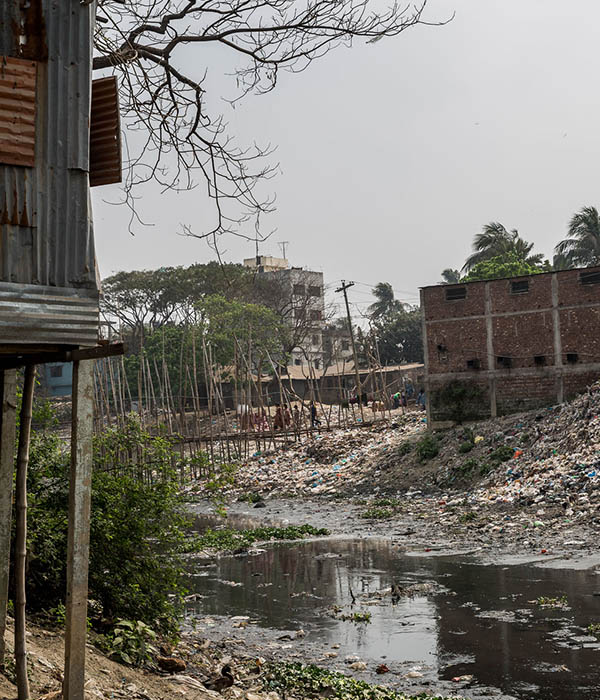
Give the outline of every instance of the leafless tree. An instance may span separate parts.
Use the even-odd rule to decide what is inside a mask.
[[[215,218],[210,230],[197,233],[187,228],[188,235],[214,238],[225,231],[242,235],[240,226],[251,217],[273,210],[273,199],[259,195],[257,184],[273,176],[277,167],[269,163],[270,147],[237,147],[222,116],[212,109],[207,78],[211,59],[223,60],[225,49],[235,64],[236,94],[233,103],[250,93],[265,93],[276,87],[279,70],[302,71],[314,60],[341,45],[349,46],[355,38],[373,42],[396,35],[418,24],[425,24],[423,13],[427,0],[417,0],[417,4],[379,6],[372,0],[99,0],[96,25],[94,70],[111,70],[120,74],[120,98],[122,114],[128,129],[141,131],[141,144],[131,138],[127,177],[125,184],[126,201],[132,206],[136,185],[156,179],[164,188],[187,189],[194,187],[196,175],[201,174],[215,206]],[[190,48],[193,44],[197,59],[194,64]]]

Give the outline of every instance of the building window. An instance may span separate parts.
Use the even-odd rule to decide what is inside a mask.
[[[54,366],[50,366],[50,377],[53,378],[61,378],[63,375],[63,366],[61,365],[58,365]]]
[[[293,287],[293,294],[296,295],[301,296],[305,296],[306,292],[305,285],[303,284],[294,284]]]
[[[319,336],[317,335],[312,335],[312,345],[315,346],[319,346]]]
[[[302,364],[302,363],[301,359],[295,358],[294,361],[294,365],[297,366],[301,366]]]
[[[296,308],[294,311],[294,315],[296,319],[305,319],[306,317],[306,309],[302,308]]]
[[[310,313],[310,320],[313,321],[320,321],[322,318],[322,314],[320,310],[311,310]]]
[[[473,359],[467,360],[466,364],[468,369],[473,370],[479,370],[481,365],[480,366],[480,361],[477,357]]]
[[[538,355],[534,356],[534,362],[535,366],[541,367],[546,365],[546,356],[544,355]]]
[[[600,271],[584,271],[580,273],[580,281],[582,285],[600,284]]]
[[[320,286],[310,285],[308,288],[308,295],[316,297],[320,297],[322,293],[321,288]]]
[[[529,280],[521,280],[517,281],[512,281],[510,284],[510,294],[523,294],[529,292]]]
[[[507,356],[498,356],[497,359],[497,363],[500,368],[503,368],[507,369],[511,367],[512,365],[512,358],[511,358]]]
[[[318,370],[320,369],[320,360],[316,359],[314,361],[314,368]]]
[[[348,340],[342,340],[342,344],[341,344],[343,353],[344,352],[349,351],[350,347],[350,344]]]
[[[574,352],[566,353],[566,357],[567,363],[572,364],[576,364],[578,361],[578,353]]]
[[[467,295],[467,288],[464,286],[460,287],[454,287],[446,288],[445,293],[445,297],[447,301],[459,300],[460,299],[465,299]]]

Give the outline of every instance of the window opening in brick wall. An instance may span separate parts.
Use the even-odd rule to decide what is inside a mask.
[[[467,288],[463,286],[464,287],[459,287],[447,288],[445,291],[445,297],[447,301],[457,300],[461,299],[465,299],[467,295]]]
[[[520,280],[518,281],[512,281],[510,284],[510,290],[511,294],[523,294],[529,292],[529,280]]]
[[[296,358],[295,360],[294,358],[294,364],[297,366],[301,366],[302,362],[301,359]]]
[[[572,352],[566,354],[567,363],[572,364],[576,364],[578,361],[578,353]]]
[[[61,378],[63,375],[63,369],[62,365],[58,365],[54,366],[50,366],[50,377],[55,378]]]
[[[582,285],[600,284],[600,271],[584,271],[580,273],[580,281]]]
[[[507,356],[498,356],[497,359],[497,363],[499,367],[504,368],[510,368],[512,365],[512,358],[511,358]]]
[[[322,314],[320,310],[311,310],[310,313],[310,320],[313,321],[318,321],[322,320]]]
[[[293,294],[299,296],[304,296],[306,293],[306,289],[304,284],[294,284],[293,287]]]
[[[538,355],[534,356],[534,362],[535,366],[541,367],[546,365],[546,356],[544,355]]]
[[[479,370],[481,366],[480,360],[478,358],[474,358],[474,359],[467,360],[466,364],[468,369],[473,370]]]
[[[310,285],[308,288],[308,294],[311,296],[320,297],[321,295],[321,288],[320,286],[316,286]]]
[[[317,335],[312,335],[311,341],[313,346],[318,346],[319,344],[319,336]]]

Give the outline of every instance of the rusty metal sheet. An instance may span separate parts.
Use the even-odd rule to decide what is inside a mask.
[[[16,165],[33,167],[35,159],[36,80],[37,68],[36,62],[4,56],[0,56],[0,163],[11,165]]]
[[[116,77],[112,76],[93,80],[92,87],[90,129],[90,186],[96,186],[121,182],[122,178],[121,144],[118,93],[118,87]]]
[[[50,343],[76,345],[96,345],[98,336],[99,322],[99,300],[97,291],[20,284],[0,283],[0,336],[3,344],[25,345]]]

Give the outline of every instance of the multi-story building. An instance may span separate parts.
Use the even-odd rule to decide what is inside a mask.
[[[295,366],[322,369],[324,362],[323,339],[323,330],[325,318],[324,283],[323,273],[309,270],[299,267],[290,267],[287,259],[260,255],[243,261],[244,266],[256,269],[259,273],[277,284],[280,312],[289,324],[294,345],[291,351],[291,363]]]
[[[600,266],[586,269],[567,270],[515,278],[426,287],[421,290],[428,411],[431,427],[442,427],[457,420],[480,419],[560,403],[585,389],[600,377]]]

